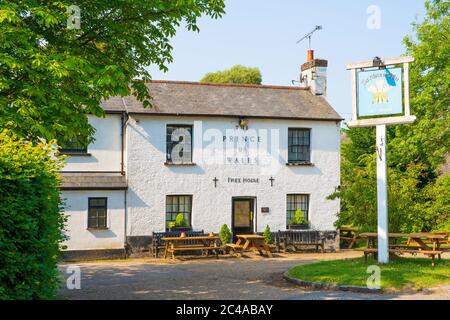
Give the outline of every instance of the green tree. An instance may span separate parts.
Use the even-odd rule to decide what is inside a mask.
[[[54,150],[49,144],[41,143],[33,143],[11,137],[11,132],[0,132],[0,285],[0,300],[7,299],[43,299],[53,297],[59,284],[57,264],[60,243],[63,239],[62,231],[64,223],[60,193],[58,187],[60,183],[58,171],[62,166],[61,159],[52,156]]]
[[[257,68],[247,67],[240,65],[235,65],[229,69],[215,72],[208,73],[199,81],[206,83],[226,83],[249,84],[262,84],[262,78],[260,70]]]
[[[223,224],[221,228],[219,233],[219,237],[221,241],[224,245],[231,242],[232,235],[230,230],[227,224]]]
[[[274,241],[272,233],[270,228],[267,224],[263,232],[263,235],[267,244],[273,244]]]
[[[83,145],[89,141],[94,130],[88,123],[86,114],[102,116],[101,101],[112,96],[133,94],[147,106],[151,105],[151,96],[143,81],[132,81],[138,78],[146,80],[151,78],[146,66],[155,65],[162,70],[167,70],[167,64],[172,62],[172,47],[169,41],[176,33],[176,28],[183,24],[188,30],[199,31],[197,20],[202,14],[218,19],[224,12],[224,0],[180,0],[176,1],[158,0],[127,0],[115,1],[93,0],[58,0],[52,1],[18,0],[1,0],[0,5],[0,129],[7,128],[19,136],[29,138],[43,137],[49,139],[62,136],[69,140],[77,138]],[[67,8],[75,3],[80,8],[81,18],[79,30],[74,23],[73,13]]]
[[[450,5],[448,1],[435,0],[425,2],[427,14],[423,22],[413,24],[416,36],[405,38],[406,52],[416,58],[410,69],[410,90],[412,114],[417,116],[416,122],[410,125],[388,126],[388,179],[389,215],[390,231],[404,232],[438,230],[450,227],[450,218],[449,175],[441,175],[439,169],[450,146],[448,125],[450,121],[448,104],[450,77],[450,38],[449,11]],[[377,223],[376,204],[376,168],[374,128],[357,128],[343,131],[349,139],[342,144],[341,181],[341,189],[330,197],[341,197],[341,210],[337,225],[352,224],[366,230],[375,231]]]

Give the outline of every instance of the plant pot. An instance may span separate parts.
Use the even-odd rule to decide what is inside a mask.
[[[311,227],[310,226],[309,224],[301,224],[297,225],[289,225],[288,228],[290,230],[307,230]]]
[[[189,227],[173,227],[169,228],[169,231],[174,232],[184,232],[191,231],[191,228]]]

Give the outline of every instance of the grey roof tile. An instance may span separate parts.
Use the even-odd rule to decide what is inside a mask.
[[[128,111],[130,113],[139,113],[153,115],[219,116],[296,119],[327,120],[342,120],[342,118],[323,97],[313,95],[309,90],[300,87],[232,84],[213,84],[193,82],[173,81],[152,81],[147,83],[152,100],[153,107],[145,108],[134,96],[120,97],[114,97],[103,102],[102,105],[106,112]]]

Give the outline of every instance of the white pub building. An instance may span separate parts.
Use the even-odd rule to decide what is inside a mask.
[[[147,248],[153,232],[164,231],[180,212],[192,229],[218,233],[222,224],[227,224],[233,233],[261,233],[268,224],[272,231],[286,230],[296,210],[301,209],[309,223],[309,228],[317,230],[333,230],[340,201],[326,198],[340,186],[340,117],[325,99],[327,61],[312,58],[301,66],[301,78],[305,86],[283,86],[199,83],[175,81],[152,81],[147,84],[152,98],[152,108],[145,108],[133,97],[116,97],[102,103],[106,114],[104,118],[91,117],[90,122],[96,129],[94,142],[86,148],[74,148],[62,150],[70,156],[62,173],[63,179],[62,193],[66,203],[67,226],[65,258],[102,257],[123,257],[127,249]]]

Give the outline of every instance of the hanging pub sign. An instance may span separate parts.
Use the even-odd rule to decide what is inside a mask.
[[[385,263],[389,261],[388,213],[387,172],[387,146],[386,125],[414,123],[415,117],[410,114],[409,97],[409,64],[415,60],[411,57],[404,57],[383,59],[376,57],[372,60],[355,63],[347,65],[347,69],[351,70],[352,78],[352,120],[347,123],[348,127],[361,127],[376,126],[377,200],[377,226],[378,263]]]
[[[352,120],[347,123],[349,127],[358,127],[373,126],[381,124],[401,124],[414,122],[415,117],[410,115],[409,98],[409,63],[415,60],[411,57],[402,57],[383,60],[377,57],[372,60],[349,64],[346,68],[352,71]]]

